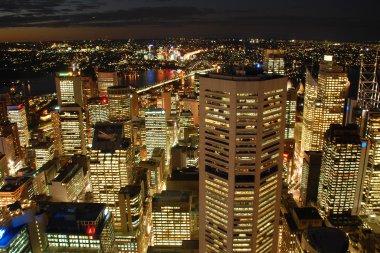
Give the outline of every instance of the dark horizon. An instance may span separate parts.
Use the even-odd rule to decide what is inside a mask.
[[[133,0],[128,1],[112,0],[107,1],[97,0],[62,0],[58,1],[38,0],[3,0],[0,4],[0,42],[53,41],[74,40],[119,39],[140,39],[178,37],[248,38],[284,39],[348,42],[379,41],[380,35],[377,31],[377,26],[380,22],[378,11],[380,3],[368,0],[358,4],[353,1],[335,1],[321,0],[316,3],[299,0],[289,1],[273,0],[269,2],[256,2],[244,0],[237,2],[223,0],[195,1],[189,2],[182,0],[147,0],[143,1]]]

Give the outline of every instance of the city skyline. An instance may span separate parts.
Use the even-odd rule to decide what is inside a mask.
[[[380,36],[376,34],[376,25],[380,20],[377,11],[380,4],[374,1],[364,1],[359,5],[352,1],[347,2],[322,0],[317,3],[307,2],[299,0],[293,1],[284,1],[276,0],[269,2],[240,1],[237,3],[225,0],[221,1],[173,1],[169,0],[125,1],[114,0],[110,1],[69,0],[53,1],[39,0],[33,1],[21,0],[16,2],[12,1],[3,1],[0,5],[0,42],[11,41],[36,41],[98,39],[157,38],[178,37],[214,37],[218,38],[227,37],[251,37],[281,39],[295,39],[349,41],[372,41],[379,40]]]

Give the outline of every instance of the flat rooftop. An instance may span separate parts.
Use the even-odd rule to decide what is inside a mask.
[[[93,139],[92,150],[100,150],[105,152],[109,152],[113,153],[116,150],[120,150],[127,149],[130,145],[129,141],[123,137],[123,123],[101,123],[97,124],[96,123]]]
[[[248,74],[244,74],[244,72],[241,73],[243,74],[239,74],[239,70],[238,73],[211,73],[204,75],[200,77],[208,78],[225,80],[238,81],[260,81],[271,80],[280,78],[284,77],[280,75],[274,75],[262,73],[254,75]]]
[[[45,210],[49,218],[49,221],[47,227],[47,233],[55,233],[82,234],[86,232],[78,226],[78,222],[93,222],[98,221],[102,224],[102,219],[98,220],[99,216],[103,217],[103,213],[106,208],[106,204],[94,203],[87,203],[65,202],[48,202],[44,203],[40,203],[41,209]],[[101,233],[100,229],[96,229],[96,234]]]
[[[304,231],[303,235],[309,244],[318,252],[347,252],[349,245],[349,241],[346,233],[339,229],[335,228],[325,227],[319,228],[310,228]]]
[[[179,191],[170,190],[166,191],[162,191],[162,193],[154,195],[154,196],[152,200],[153,205],[155,203],[165,202],[174,204],[181,202],[189,202],[191,195],[192,197],[192,192],[190,191]]]
[[[304,220],[313,220],[318,219],[322,220],[321,216],[319,214],[317,209],[313,207],[302,207],[304,208],[295,207],[294,210],[295,213],[299,219]]]
[[[68,182],[73,178],[80,169],[82,169],[80,165],[76,163],[68,163],[64,165],[58,173],[60,173],[52,180],[55,182],[67,183]]]

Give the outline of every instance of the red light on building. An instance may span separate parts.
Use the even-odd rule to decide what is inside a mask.
[[[95,227],[92,226],[87,228],[86,233],[88,235],[94,235],[95,233]]]
[[[101,99],[101,103],[103,104],[107,104],[108,103],[108,99],[105,97]]]

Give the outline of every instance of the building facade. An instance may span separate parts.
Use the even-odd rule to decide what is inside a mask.
[[[277,248],[281,186],[281,181],[286,101],[286,78],[272,78],[268,76],[245,76],[216,74],[200,77],[200,140],[199,144],[200,182],[199,190],[200,196],[200,231],[199,235],[200,243],[200,252],[276,252]]]

